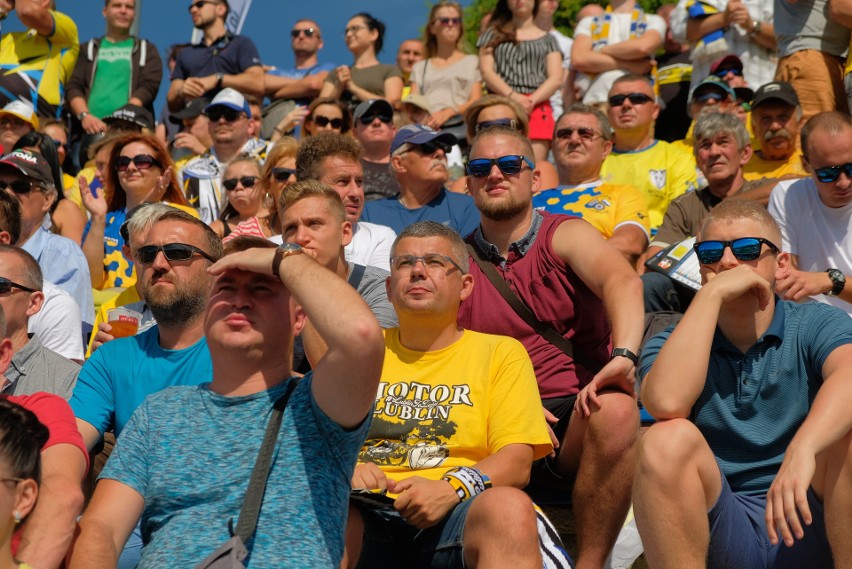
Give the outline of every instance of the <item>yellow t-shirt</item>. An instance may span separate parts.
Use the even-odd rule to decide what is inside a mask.
[[[778,178],[789,175],[803,177],[809,176],[802,163],[802,154],[800,150],[796,149],[792,156],[785,161],[771,161],[763,159],[755,152],[747,164],[743,167],[743,175],[746,181],[758,180],[764,178]]]
[[[79,44],[77,28],[73,20],[63,13],[51,11],[54,21],[54,31],[49,37],[42,36],[34,31],[4,33],[0,42],[0,68],[2,72],[0,79],[0,86],[18,97],[22,96],[31,102],[41,116],[58,116],[57,109],[61,104],[65,95],[65,85],[72,75],[79,51]],[[31,84],[36,86],[35,92],[30,88]]]
[[[403,347],[399,341],[399,329],[384,329],[386,348],[383,369],[370,431],[359,455],[359,462],[373,462],[392,478],[399,480],[415,475],[434,480],[440,479],[449,468],[474,465],[509,444],[528,444],[533,446],[535,460],[551,453],[552,447],[545,423],[532,363],[524,347],[515,339],[465,330],[461,339],[444,349],[430,352],[416,352]]]
[[[533,206],[537,209],[543,209],[549,212],[581,217],[590,223],[606,238],[610,238],[618,227],[625,224],[632,224],[639,227],[649,236],[650,230],[648,209],[642,194],[634,186],[606,184],[600,181],[575,187],[562,186],[540,192],[533,197]]]
[[[631,185],[637,188],[644,196],[650,217],[650,227],[653,234],[662,222],[666,210],[670,201],[686,192],[695,190],[697,186],[697,172],[693,154],[664,141],[657,140],[643,150],[624,152],[613,151],[604,161],[601,171],[601,177],[604,182],[612,184]]]

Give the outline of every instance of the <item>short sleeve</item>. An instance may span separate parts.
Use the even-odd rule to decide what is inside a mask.
[[[795,224],[788,224],[786,216],[787,204],[788,199],[792,197],[791,193],[787,191],[789,187],[782,184],[778,184],[772,189],[767,208],[769,213],[775,220],[781,230],[782,242],[781,247],[783,251],[794,255],[798,255],[798,241],[795,231]]]
[[[113,386],[113,378],[110,372],[110,361],[119,361],[110,357],[110,353],[114,353],[109,343],[96,350],[82,367],[79,372],[72,396],[69,402],[76,417],[90,424],[102,434],[107,431],[114,421],[115,400]]]
[[[255,44],[250,38],[243,36],[239,36],[240,40],[240,44],[237,56],[237,65],[241,72],[246,70],[252,67],[261,65],[261,61],[259,53]]]
[[[639,363],[636,369],[636,377],[637,381],[640,385],[647,375],[652,367],[662,347],[671,334],[673,327],[671,327],[651,337],[642,347]]]
[[[647,26],[646,31],[652,30],[657,31],[660,35],[661,40],[665,38],[667,27],[664,19],[654,14],[646,14],[646,20]]]
[[[644,197],[639,190],[632,186],[625,185],[620,188],[620,194],[618,197],[614,230],[625,224],[631,224],[639,226],[644,230],[646,237],[650,237],[650,223],[648,209]]]
[[[13,397],[11,400],[18,403],[35,414],[39,421],[48,428],[49,434],[48,440],[42,448],[42,451],[59,444],[69,444],[79,449],[85,457],[87,471],[89,466],[89,454],[82,437],[77,427],[75,417],[69,404],[60,396],[43,392],[38,392],[29,396],[25,396],[20,401]]]
[[[493,36],[493,32],[492,28],[488,28],[479,38],[476,44],[476,48],[480,49],[489,44]]]
[[[594,17],[587,17],[580,20],[580,22],[576,25],[574,33],[574,39],[578,36],[592,36],[592,26],[594,21]]]

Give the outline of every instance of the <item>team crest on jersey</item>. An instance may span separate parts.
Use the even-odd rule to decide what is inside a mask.
[[[600,199],[594,199],[585,204],[585,208],[594,209],[597,211],[604,211],[608,207],[612,205],[605,197]]]
[[[651,169],[649,172],[650,181],[652,182],[657,189],[662,189],[665,187],[666,183],[667,174],[666,170],[658,170]]]

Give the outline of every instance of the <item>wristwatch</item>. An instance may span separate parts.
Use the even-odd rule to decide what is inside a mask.
[[[613,348],[611,355],[611,359],[617,357],[623,357],[627,358],[632,361],[634,366],[638,365],[639,357],[637,354],[626,348]]]
[[[82,121],[84,118],[90,114],[89,111],[82,111],[76,115],[76,117],[78,121]]]
[[[837,296],[843,291],[846,283],[846,277],[843,272],[835,268],[830,268],[826,271],[832,283],[832,289],[825,294],[829,296]]]
[[[759,34],[762,28],[762,23],[758,20],[754,19],[756,20],[752,20],[750,32],[749,30],[748,34],[750,35],[754,35]]]
[[[286,257],[296,254],[300,254],[304,251],[300,245],[292,243],[285,243],[276,248],[272,262],[272,274],[280,280],[279,267],[282,260]]]

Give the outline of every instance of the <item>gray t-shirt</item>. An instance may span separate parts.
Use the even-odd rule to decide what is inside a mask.
[[[391,173],[389,163],[377,163],[361,159],[361,163],[364,177],[363,184],[365,200],[376,200],[386,197],[395,196],[400,193],[400,186],[395,176]]]
[[[283,393],[290,379],[266,391],[242,397],[226,397],[211,391],[208,385],[172,387],[148,397],[132,416],[100,477],[116,480],[136,490],[144,499],[141,528],[144,545],[139,569],[170,567],[194,567],[229,538],[228,519],[236,522],[274,403]],[[318,407],[311,391],[312,373],[302,378],[285,409],[255,535],[246,544],[250,556],[243,562],[247,568],[274,568],[337,567],[341,560],[351,478],[357,455],[370,426],[370,412],[359,427],[349,432],[335,423]]]
[[[36,335],[32,334],[27,344],[13,356],[9,367],[5,374],[9,384],[1,393],[5,395],[28,395],[42,391],[58,395],[67,400],[71,397],[76,380],[81,366],[44,347]]]
[[[843,56],[849,46],[850,38],[850,30],[829,17],[829,0],[800,0],[793,2],[786,0],[776,0],[774,4],[774,28],[778,46],[777,50],[780,58],[804,50],[818,50],[838,57]]]
[[[382,328],[393,328],[399,326],[398,319],[394,309],[388,298],[385,285],[386,279],[391,273],[377,267],[360,265],[365,268],[363,275],[356,287],[356,289],[373,312]],[[349,263],[349,270],[350,283],[352,274],[356,267],[355,263]]]

